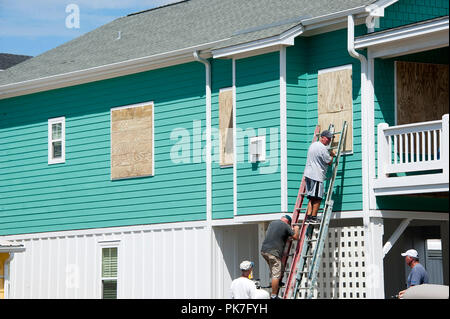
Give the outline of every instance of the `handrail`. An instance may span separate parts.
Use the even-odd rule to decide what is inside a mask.
[[[378,179],[389,178],[389,174],[412,172],[418,172],[434,170],[442,170],[446,175],[448,172],[448,149],[449,145],[448,114],[445,114],[441,120],[400,125],[391,127],[385,123],[378,124]]]

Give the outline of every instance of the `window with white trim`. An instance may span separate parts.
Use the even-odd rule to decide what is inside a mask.
[[[57,118],[49,119],[48,122],[48,164],[65,163],[65,117],[59,117]]]
[[[117,299],[117,290],[118,268],[118,247],[102,247],[102,270],[101,274],[102,292],[102,299]]]

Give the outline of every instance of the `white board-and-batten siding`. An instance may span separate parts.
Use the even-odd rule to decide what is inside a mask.
[[[21,244],[26,247],[25,252],[15,254],[10,266],[10,298],[26,299],[30,298],[93,299],[102,297],[101,271],[102,247],[118,247],[118,275],[117,298],[210,298],[209,280],[204,277],[206,264],[202,265],[207,258],[209,233],[203,223],[179,223],[181,224],[124,227],[48,233],[42,233],[8,236],[1,237]]]

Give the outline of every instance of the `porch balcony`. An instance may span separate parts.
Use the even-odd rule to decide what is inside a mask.
[[[393,126],[383,123],[378,124],[378,148],[377,153],[378,173],[373,185],[374,193],[379,196],[392,195],[415,194],[438,192],[449,192],[449,114],[445,114],[441,120]]]

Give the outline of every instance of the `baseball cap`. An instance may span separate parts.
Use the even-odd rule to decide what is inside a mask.
[[[253,262],[249,261],[242,261],[240,265],[240,269],[246,271],[244,270],[248,270],[252,268],[253,268],[254,264]]]
[[[287,219],[289,223],[290,225],[292,221],[292,218],[288,215],[284,215],[283,217]]]
[[[320,136],[322,136],[320,137],[324,136],[331,139],[333,137],[333,133],[332,133],[328,130],[324,130],[321,134]]]
[[[404,256],[408,256],[414,258],[419,258],[418,252],[416,250],[412,249],[410,249],[400,255]]]

